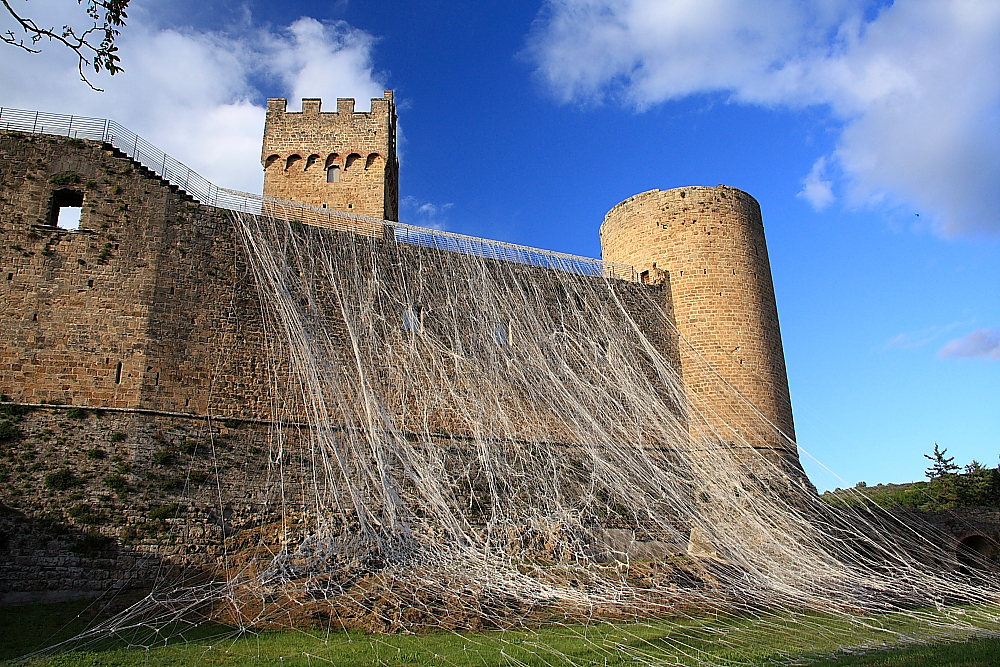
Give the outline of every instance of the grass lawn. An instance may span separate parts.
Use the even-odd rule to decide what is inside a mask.
[[[864,654],[842,654],[812,662],[806,659],[834,652],[839,645],[881,646],[899,634],[911,635],[942,620],[934,613],[872,617],[862,624],[837,616],[786,612],[755,617],[659,621],[648,624],[549,627],[526,631],[382,636],[319,630],[246,633],[241,635],[221,626],[175,627],[163,634],[174,637],[167,645],[148,630],[139,629],[91,644],[83,649],[30,659],[26,664],[60,666],[249,666],[390,665],[397,666],[440,665],[478,666],[523,665],[537,666],[572,665],[687,665],[714,664],[750,666],[804,658],[799,664],[843,667],[1000,666],[1000,638],[984,638],[892,649],[866,649]],[[0,660],[8,660],[78,634],[98,619],[87,602],[0,608]],[[966,618],[976,615],[976,609],[968,609]],[[156,643],[160,645],[147,651],[144,647]]]

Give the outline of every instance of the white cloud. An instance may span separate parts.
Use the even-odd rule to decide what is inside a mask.
[[[447,212],[454,207],[453,203],[436,204],[419,200],[412,196],[406,195],[400,201],[402,222],[441,231],[446,230],[448,221]]]
[[[937,325],[925,328],[921,330],[901,333],[895,336],[885,343],[885,348],[892,348],[909,349],[918,348],[923,346],[947,335],[957,328],[968,326],[973,322],[969,321],[962,321],[960,322],[955,322],[945,325]]]
[[[536,24],[529,46],[541,79],[562,100],[590,103],[610,98],[638,109],[698,93],[723,91],[739,102],[769,106],[825,105],[844,126],[832,159],[844,175],[849,201],[903,203],[933,215],[941,233],[1000,233],[1000,46],[1000,4],[994,0],[908,0],[891,4],[874,0],[819,0],[807,4],[796,0],[550,0]],[[817,177],[812,193],[823,203],[833,193]]]
[[[107,92],[96,93],[79,81],[74,58],[64,48],[45,44],[41,54],[27,54],[1,44],[0,85],[3,106],[109,118],[113,118],[218,185],[260,193],[262,182],[260,156],[265,108],[259,82],[274,78],[296,109],[299,97],[322,97],[333,107],[336,97],[357,97],[359,109],[367,109],[370,97],[381,97],[382,89],[370,63],[373,37],[342,22],[324,23],[305,17],[281,29],[254,27],[250,22],[225,32],[156,27],[155,18],[137,10],[119,39],[125,72],[112,77],[98,76],[92,79]],[[57,24],[64,2],[55,7],[51,1],[31,2],[36,16]]]
[[[810,173],[803,181],[803,188],[797,195],[806,200],[817,210],[822,210],[829,206],[835,199],[832,189],[832,182],[824,177],[826,172],[827,158],[822,156],[815,163]]]
[[[372,36],[343,22],[324,24],[312,18],[301,18],[290,25],[285,34],[271,35],[272,69],[284,82],[293,100],[309,97],[325,97],[332,105],[337,97],[356,97],[358,110],[370,110],[370,98],[383,96],[383,87],[375,78],[370,57],[374,40]]]
[[[949,341],[938,352],[938,356],[942,358],[979,358],[991,361],[1000,360],[1000,329],[978,329],[963,337]]]

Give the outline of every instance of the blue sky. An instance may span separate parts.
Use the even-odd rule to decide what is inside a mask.
[[[598,228],[608,208],[645,189],[724,183],[747,190],[762,203],[798,431],[806,468],[820,488],[920,479],[935,441],[962,462],[1000,463],[1000,6],[995,0],[815,0],[572,0],[488,3],[453,2],[178,2],[135,0],[121,42],[125,74],[94,79],[106,92],[97,94],[75,80],[74,61],[52,45],[36,56],[0,49],[0,105],[115,118],[220,185],[259,191],[263,110],[266,97],[323,97],[328,106],[339,96],[365,100],[394,88],[400,113],[402,219],[407,222],[589,256],[599,256]],[[66,0],[31,0],[25,5],[53,24],[66,23]]]

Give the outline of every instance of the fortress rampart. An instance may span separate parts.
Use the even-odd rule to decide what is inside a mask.
[[[274,396],[295,397],[287,386],[287,352],[267,330],[260,296],[229,211],[201,205],[101,142],[3,131],[0,136],[0,309],[6,326],[0,350],[0,392],[8,402],[120,410],[78,422],[57,408],[37,408],[16,424],[22,439],[0,445],[1,453],[17,464],[3,485],[0,527],[0,602],[22,602],[146,585],[172,568],[211,569],[227,540],[257,542],[262,527],[283,518],[274,514],[281,492],[292,516],[302,500],[297,477],[274,478],[275,460],[308,461],[298,427],[290,426],[279,450],[272,421],[300,419],[302,405],[286,401],[276,413]],[[605,279],[397,241],[394,233],[376,235],[297,224],[288,229],[301,238],[324,237],[343,281],[316,285],[325,312],[337,312],[336,289],[360,289],[376,279],[386,295],[379,301],[375,333],[360,340],[367,373],[394,410],[413,415],[422,434],[435,433],[429,445],[460,453],[469,428],[456,420],[456,404],[421,398],[436,389],[405,376],[410,359],[426,345],[460,346],[468,363],[494,363],[497,354],[516,371],[537,349],[552,349],[526,340],[516,323],[529,317],[550,320],[552,332],[592,332],[624,308],[663,356],[677,366],[677,337],[661,323],[672,316],[669,286]],[[544,446],[575,446],[549,405],[535,401],[529,376],[491,376],[491,390],[505,397],[504,412],[521,414],[510,436],[529,441],[544,434]],[[614,351],[615,342],[594,340],[594,347],[559,352],[569,371],[587,374],[596,386],[606,381],[595,355]],[[472,281],[455,277],[485,275],[524,293],[523,302],[486,305],[480,294],[462,292]],[[647,535],[643,553],[679,553],[685,542]],[[66,202],[83,204],[78,230],[63,229],[56,224]],[[45,479],[62,468],[70,471],[68,489],[49,489]],[[627,553],[635,540],[613,536],[629,528],[611,523],[605,528]],[[332,338],[334,356],[352,355],[346,334]],[[507,324],[508,345],[499,351],[494,336],[498,322]],[[420,313],[420,340],[406,326],[407,313]],[[484,408],[479,417],[481,426],[508,418]],[[368,257],[367,270],[357,271],[357,256]],[[476,388],[469,386],[460,396],[476,397]],[[330,320],[333,332],[344,323]],[[646,382],[657,381],[652,367]]]
[[[89,141],[7,133],[0,134],[0,226],[3,236],[1,296],[7,331],[0,353],[0,391],[15,401],[140,409],[252,419],[272,419],[272,391],[281,391],[281,348],[263,332],[262,306],[228,212],[192,202],[158,179],[142,173],[132,161]],[[398,356],[405,338],[404,313],[414,307],[439,313],[448,300],[462,299],[468,306],[448,316],[468,319],[459,328],[462,339],[449,342],[476,354],[489,352],[495,317],[517,322],[528,304],[500,304],[486,313],[471,295],[455,297],[463,271],[479,272],[483,260],[465,255],[363,234],[306,226],[303,233],[329,235],[345,285],[377,280],[390,293],[377,335],[364,342],[386,387],[400,384]],[[583,303],[574,286],[591,279],[539,267],[491,259],[485,266],[521,283],[534,294],[531,317],[543,312],[563,326],[586,332],[613,310],[602,303]],[[676,336],[658,321],[672,316],[668,286],[613,280],[615,295],[592,289],[586,298],[626,304],[663,355],[676,360]],[[79,229],[69,231],[52,224],[52,208],[66,191],[75,194],[83,203]],[[369,272],[357,272],[355,258],[359,252],[372,259]],[[441,324],[430,314],[422,324],[430,335]],[[319,290],[320,298],[333,299],[333,287]],[[662,308],[651,313],[646,305],[651,298]],[[511,346],[511,355],[526,354],[524,347]],[[339,312],[339,305],[330,302],[326,312]],[[346,335],[334,343],[347,346]]]
[[[38,465],[21,465],[1,501],[20,510],[0,531],[26,531],[8,544],[19,560],[0,570],[0,594],[20,585],[32,566],[42,589],[74,588],[73,577],[96,568],[68,542],[49,554],[49,524],[39,519],[72,494],[77,504],[56,510],[75,531],[93,530],[121,547],[104,553],[102,588],[111,585],[112,572],[138,560],[150,564],[145,577],[168,565],[210,567],[222,541],[279,520],[274,511],[274,421],[295,422],[304,415],[288,374],[288,351],[269,329],[267,310],[229,211],[201,204],[105,142],[3,131],[0,136],[0,309],[7,327],[0,351],[0,391],[10,402],[119,409],[112,427],[127,435],[127,444],[116,444],[93,418],[80,436],[51,409],[30,417],[19,457],[38,457]],[[433,243],[404,243],[393,225],[398,202],[394,106],[389,92],[366,113],[353,113],[353,101],[339,100],[337,113],[322,113],[318,100],[304,100],[303,113],[287,113],[283,100],[270,100],[263,149],[266,194],[372,217],[338,226],[290,225],[296,243],[320,239],[334,271],[316,283],[314,306],[323,313],[339,313],[338,290],[360,293],[377,282],[381,298],[371,303],[371,329],[352,350],[345,320],[330,318],[330,355],[364,359],[364,372],[407,432],[461,459],[462,442],[474,436],[469,420],[456,418],[478,391],[471,383],[450,394],[406,373],[432,347],[461,351],[464,364],[503,364],[510,372],[489,375],[490,390],[504,405],[477,405],[476,426],[544,447],[579,448],[563,416],[533,391],[535,369],[572,374],[611,397],[625,394],[605,370],[614,353],[642,360],[649,344],[691,394],[678,397],[652,362],[630,380],[655,389],[676,420],[700,441],[730,437],[729,426],[752,447],[800,474],[793,446],[772,434],[756,410],[733,401],[727,382],[792,439],[792,421],[759,209],[750,196],[732,188],[697,188],[639,195],[613,209],[601,230],[605,259],[634,263],[643,278],[633,282],[442,250]],[[623,553],[651,557],[684,552],[685,526],[639,540],[638,526],[605,516],[594,533]],[[80,470],[78,491],[38,492],[56,466],[73,464]],[[210,469],[188,451],[190,441],[213,447],[221,435],[226,471]],[[102,483],[117,475],[143,500],[116,501]],[[519,297],[508,301],[471,291],[476,280],[503,286]],[[81,206],[79,229],[67,230],[56,224],[65,206]],[[156,463],[161,453],[190,465],[185,480]],[[307,457],[294,426],[279,457]],[[123,522],[88,529],[85,518],[120,510]],[[526,340],[518,321],[542,322],[547,340]],[[696,393],[704,420],[687,421],[687,407]],[[176,518],[151,520],[148,516],[175,504]],[[635,423],[641,432],[662,433],[662,424]],[[347,425],[350,416],[332,409],[333,426]],[[651,452],[674,446],[654,438],[646,444]],[[273,199],[262,204],[265,213],[281,211]],[[299,481],[290,479],[283,490],[295,496]],[[97,448],[110,458],[86,459]]]

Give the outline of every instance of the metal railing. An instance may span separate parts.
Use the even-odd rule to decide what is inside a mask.
[[[601,276],[634,281],[637,273],[631,266],[585,257],[388,221],[219,187],[115,121],[111,120],[0,107],[0,129],[28,133],[54,135],[96,141],[117,150],[195,200],[205,205],[256,215],[265,214],[305,223],[382,237],[391,235],[396,241],[487,258],[555,269],[590,276]]]

